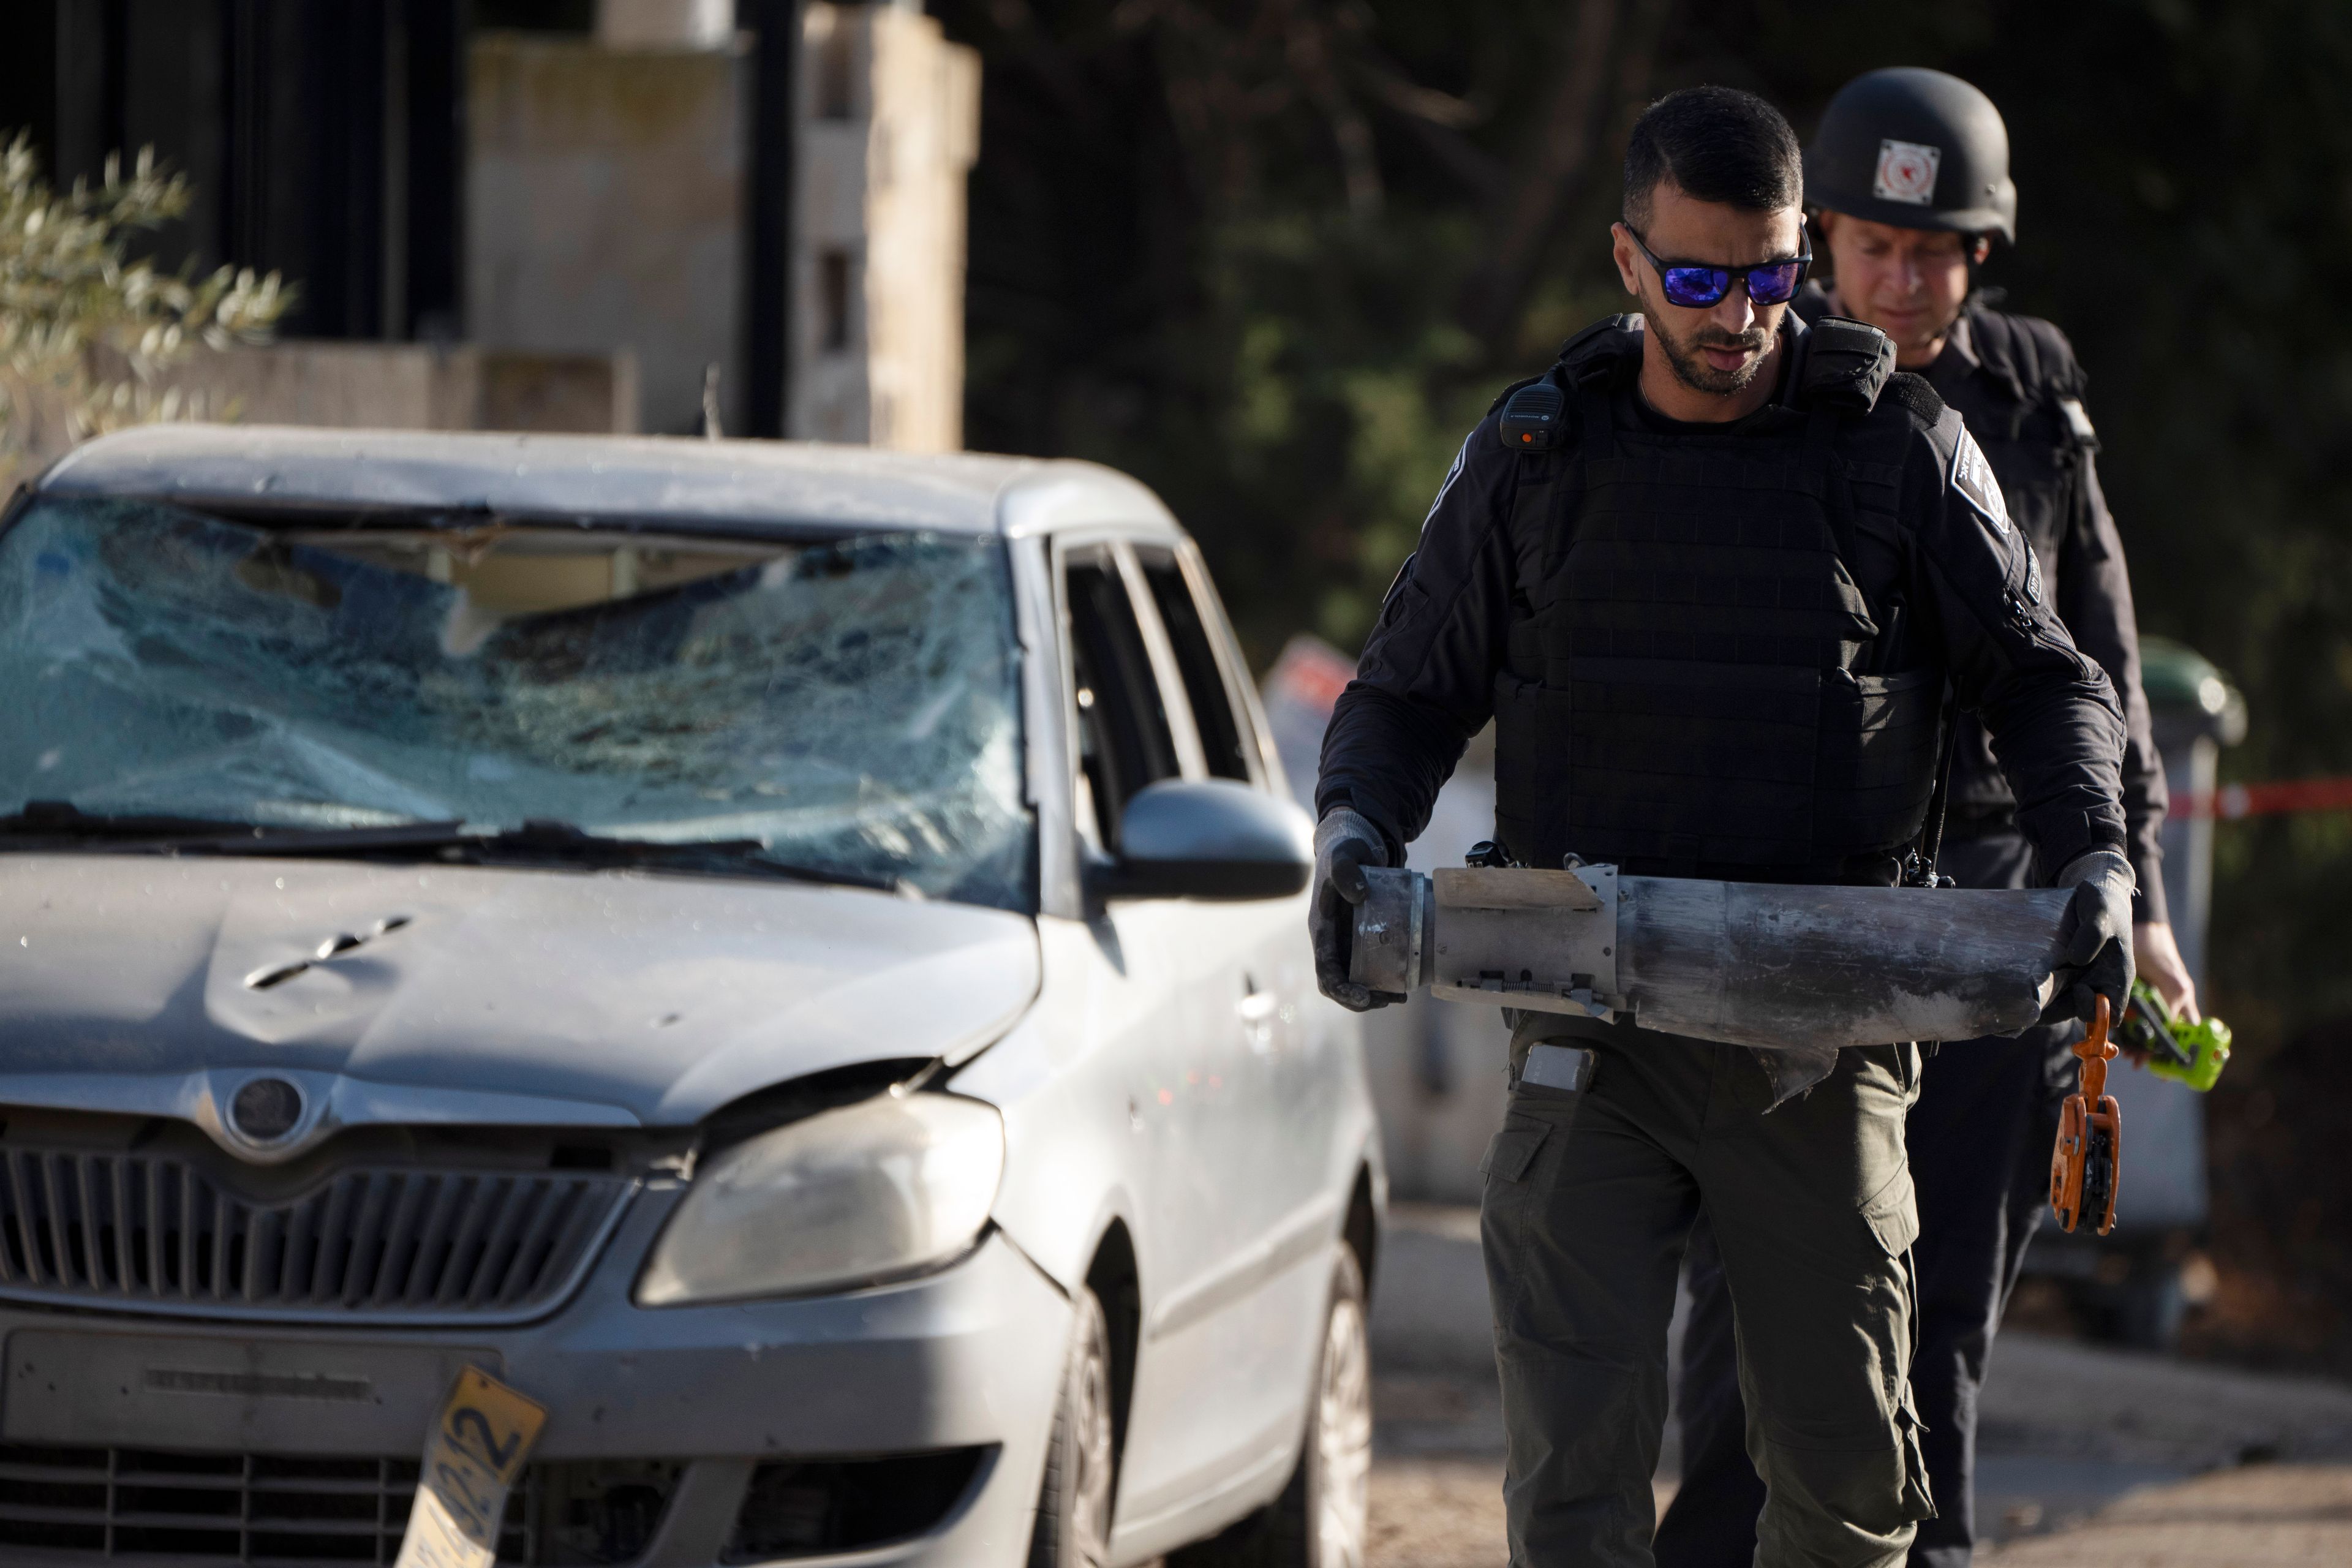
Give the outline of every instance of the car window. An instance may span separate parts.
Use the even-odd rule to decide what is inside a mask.
[[[1173,552],[1146,549],[1136,552],[1173,650],[1195,723],[1210,775],[1247,782],[1251,776],[1243,730],[1235,716],[1201,607]]]
[[[1096,547],[1071,554],[1066,574],[1084,782],[1092,803],[1098,841],[1106,849],[1116,847],[1118,818],[1127,801],[1147,784],[1180,773],[1170,724],[1134,608],[1116,563],[1107,550]]]

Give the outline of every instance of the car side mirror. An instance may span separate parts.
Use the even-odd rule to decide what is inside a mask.
[[[1144,788],[1129,801],[1120,819],[1120,856],[1096,882],[1101,896],[1237,900],[1288,897],[1305,888],[1313,871],[1312,826],[1297,805],[1242,784],[1221,780],[1164,780]]]

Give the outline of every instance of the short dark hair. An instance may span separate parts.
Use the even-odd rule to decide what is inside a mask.
[[[1630,136],[1623,166],[1623,218],[1636,231],[1646,229],[1651,215],[1651,197],[1660,183],[1669,180],[1692,197],[1753,212],[1801,205],[1802,174],[1801,144],[1786,119],[1760,97],[1737,89],[1700,85],[1676,90],[1652,103],[1636,121]]]

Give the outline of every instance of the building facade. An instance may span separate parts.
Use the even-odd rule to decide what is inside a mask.
[[[915,7],[717,0],[21,0],[15,47],[0,54],[0,129],[26,128],[59,185],[100,178],[108,155],[149,146],[197,187],[197,208],[157,243],[163,262],[279,270],[299,291],[268,359],[303,363],[192,368],[236,384],[247,417],[523,427],[803,437],[939,451],[961,445],[964,180],[976,151],[978,63]]]

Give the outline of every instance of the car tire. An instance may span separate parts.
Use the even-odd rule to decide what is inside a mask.
[[[1099,1568],[1107,1562],[1116,1465],[1111,1344],[1106,1314],[1094,1291],[1082,1286],[1076,1293],[1070,1346],[1056,1402],[1029,1558],[1029,1568]]]
[[[1366,1553],[1368,1483],[1371,1454],[1371,1377],[1363,1277],[1351,1249],[1342,1247],[1338,1254],[1300,1458],[1284,1491],[1271,1503],[1213,1539],[1169,1554],[1168,1568],[1362,1568]]]

